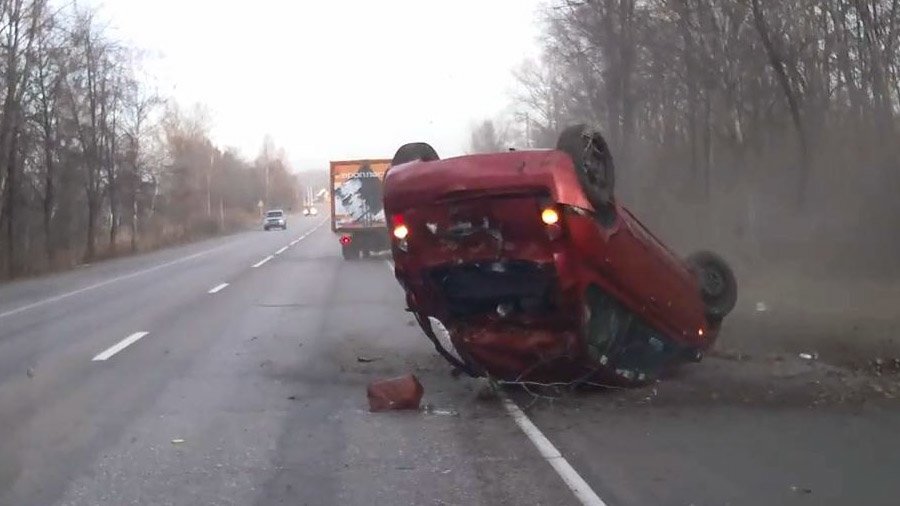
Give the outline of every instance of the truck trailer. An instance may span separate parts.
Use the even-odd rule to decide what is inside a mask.
[[[390,244],[383,206],[383,179],[391,163],[387,158],[366,160],[332,161],[330,165],[331,221],[332,231],[338,235],[344,260],[352,260],[368,256],[374,252],[390,250]]]

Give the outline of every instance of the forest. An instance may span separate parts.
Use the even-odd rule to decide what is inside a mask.
[[[512,144],[543,148],[553,147],[560,128],[577,121],[596,125],[605,134],[616,159],[618,196],[652,228],[682,251],[685,245],[717,247],[748,267],[778,265],[817,272],[876,275],[900,274],[900,218],[897,110],[900,105],[900,0],[554,0],[545,5],[541,15],[541,57],[525,61],[515,74],[518,91],[507,115],[480,123],[472,132],[471,151],[488,151]]]
[[[282,151],[267,137],[256,160],[246,161],[234,150],[216,146],[210,139],[210,115],[200,106],[183,108],[154,88],[145,71],[145,56],[141,50],[116,39],[96,11],[43,0],[0,0],[0,235],[0,279],[40,273],[130,252],[150,249],[242,227],[258,218],[261,207],[293,207],[302,193]]]

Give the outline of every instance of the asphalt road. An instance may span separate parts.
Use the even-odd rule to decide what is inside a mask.
[[[811,361],[721,355],[650,388],[633,391],[564,392],[551,389],[509,392],[537,428],[527,435],[499,399],[477,399],[482,382],[452,377],[404,310],[402,293],[384,260],[345,262],[323,218],[295,218],[288,231],[253,231],[87,267],[62,274],[0,286],[0,505],[351,505],[356,504],[567,505],[598,498],[608,505],[897,504],[900,484],[893,476],[900,467],[900,409],[889,398],[894,378],[873,378]],[[414,371],[423,382],[432,411],[369,414],[364,396],[367,381]],[[572,476],[583,479],[590,493],[579,492]]]

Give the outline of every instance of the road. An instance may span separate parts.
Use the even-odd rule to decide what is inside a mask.
[[[66,273],[0,286],[0,505],[352,505],[357,504],[562,505],[587,503],[617,505],[896,504],[900,483],[893,476],[900,465],[900,409],[887,396],[894,378],[874,378],[811,361],[719,355],[651,388],[629,391],[562,392],[550,389],[508,392],[535,431],[526,435],[500,399],[480,399],[481,382],[452,376],[404,311],[402,294],[385,260],[342,262],[337,242],[320,218],[294,218],[287,232],[251,231],[86,267]],[[458,413],[426,412],[368,413],[364,389],[370,380],[408,372],[415,372],[426,387],[426,403]],[[573,477],[583,479],[589,493],[573,493]],[[547,445],[559,454],[547,460]]]

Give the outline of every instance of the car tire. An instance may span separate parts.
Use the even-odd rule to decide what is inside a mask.
[[[417,160],[428,162],[429,161],[435,161],[440,159],[434,148],[427,143],[421,142],[414,142],[402,145],[396,152],[391,162],[391,166],[398,165]]]
[[[584,124],[578,124],[565,128],[559,136],[556,149],[569,155],[572,160],[578,180],[588,200],[597,211],[612,207],[614,200],[615,172],[614,163],[611,153],[603,136],[599,131],[591,128]]]
[[[696,277],[700,287],[701,297],[706,307],[706,315],[711,323],[717,324],[734,309],[737,301],[737,283],[733,271],[724,259],[714,253],[707,251],[701,251],[687,257],[686,262]]]

